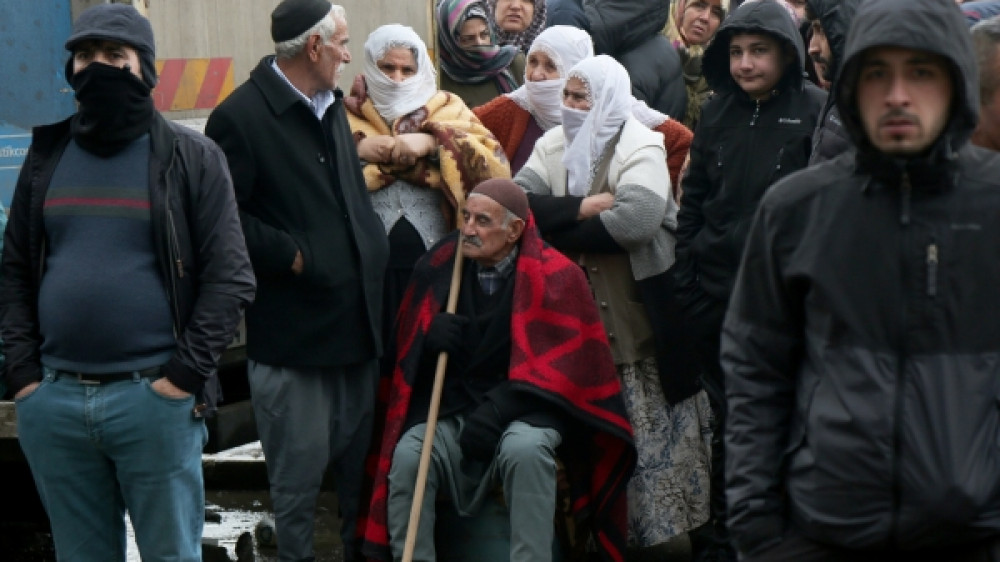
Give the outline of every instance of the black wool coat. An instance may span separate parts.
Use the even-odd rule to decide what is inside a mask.
[[[236,192],[242,224],[250,256],[259,283],[256,303],[246,313],[249,358],[266,364],[290,367],[318,367],[341,366],[381,356],[381,291],[389,247],[383,227],[372,208],[345,113],[342,93],[336,89],[336,100],[319,121],[300,95],[272,69],[273,55],[262,59],[249,78],[210,114],[205,133],[221,146],[227,157]],[[291,269],[297,250],[303,254],[304,271],[296,276]]]

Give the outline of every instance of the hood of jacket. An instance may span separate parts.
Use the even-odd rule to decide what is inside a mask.
[[[847,37],[850,26],[861,0],[805,0],[812,17],[818,18],[828,42],[832,54],[833,76],[835,80],[841,66],[846,48]]]
[[[669,18],[670,0],[583,0],[583,5],[586,16],[590,23],[590,31],[594,42],[596,54],[607,54],[616,58],[640,45],[660,33]]]
[[[973,49],[964,16],[952,0],[869,0],[859,7],[847,40],[845,55],[837,88],[837,104],[844,126],[862,156],[880,156],[868,140],[862,124],[856,93],[861,60],[866,50],[883,46],[906,48],[933,53],[944,57],[950,65],[953,84],[952,114],[943,132],[932,147],[926,158],[930,163],[954,159],[954,153],[969,140],[978,120],[978,74]]]
[[[703,63],[703,73],[710,87],[718,93],[723,94],[741,91],[740,87],[732,77],[730,70],[729,55],[730,42],[734,35],[742,33],[753,33],[766,34],[777,38],[785,49],[791,49],[796,55],[795,60],[787,65],[777,88],[790,87],[800,91],[803,86],[803,72],[806,56],[805,48],[796,25],[786,8],[771,0],[761,0],[742,4],[721,25],[715,37],[705,52]]]

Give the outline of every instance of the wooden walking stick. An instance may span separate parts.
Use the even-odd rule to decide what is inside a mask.
[[[424,436],[413,498],[404,546],[402,562],[412,562],[431,455],[448,357],[447,352],[441,351],[438,357]],[[446,313],[453,314],[456,310],[462,272],[462,242],[460,233],[456,244],[455,257],[449,294],[446,306]]]

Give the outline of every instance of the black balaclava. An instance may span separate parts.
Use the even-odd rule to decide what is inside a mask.
[[[155,66],[155,46],[151,24],[134,7],[122,4],[100,4],[85,10],[74,23],[73,30],[65,45],[72,54],[66,65],[66,78],[74,90],[80,108],[71,121],[71,131],[78,144],[89,152],[105,157],[113,155],[148,131],[156,112],[150,92],[157,82]],[[73,72],[73,52],[80,43],[87,40],[119,42],[137,50],[142,78],[136,77],[128,66],[123,69],[95,62],[90,64],[78,73]]]

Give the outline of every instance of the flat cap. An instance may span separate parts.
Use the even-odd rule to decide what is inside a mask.
[[[71,34],[65,43],[65,48],[72,52],[79,43],[87,40],[112,41],[128,45],[136,50],[140,61],[141,71],[144,80],[151,88],[157,84],[157,75],[155,65],[155,42],[151,22],[130,5],[120,4],[98,4],[83,11],[74,23]],[[73,75],[72,56],[66,65],[66,76],[67,80]]]
[[[271,35],[274,42],[278,43],[294,39],[311,28],[330,12],[332,7],[331,3],[326,0],[283,0],[274,10],[271,15]]]

